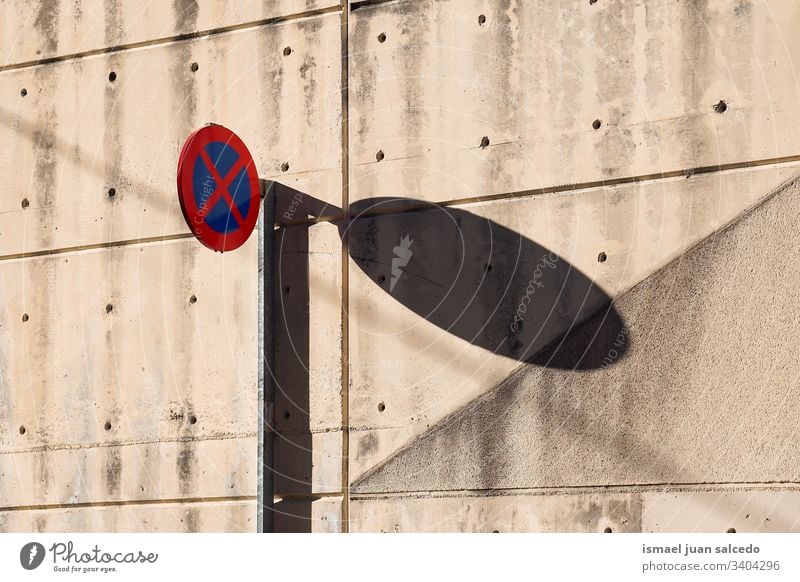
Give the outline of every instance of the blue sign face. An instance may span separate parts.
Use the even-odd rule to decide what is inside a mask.
[[[192,175],[192,188],[198,216],[210,228],[217,233],[226,234],[238,231],[244,224],[250,210],[252,194],[246,161],[226,142],[215,141],[205,145],[195,160]]]

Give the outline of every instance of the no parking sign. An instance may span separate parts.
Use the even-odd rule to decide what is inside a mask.
[[[192,231],[201,243],[213,250],[221,252],[233,250],[244,244],[256,226],[260,204],[260,193],[257,171],[251,155],[241,139],[229,129],[219,125],[210,125],[193,132],[183,146],[178,163],[177,182],[179,199],[184,218]]]
[[[215,251],[223,252],[233,250],[243,245],[256,227],[261,206],[260,183],[253,158],[244,143],[234,132],[220,125],[210,124],[192,133],[181,150],[177,170],[177,182],[178,196],[183,215],[191,231],[202,244]],[[265,221],[264,236],[259,242],[259,258],[263,267],[259,283],[259,295],[265,301],[259,301],[258,330],[259,358],[258,387],[258,408],[267,414],[259,414],[259,431],[263,438],[263,446],[258,449],[259,465],[265,467],[258,480],[258,531],[272,531],[274,489],[272,483],[270,459],[274,453],[264,454],[274,450],[273,417],[275,387],[273,383],[266,381],[264,371],[274,369],[274,326],[266,315],[275,312],[271,302],[274,295],[274,203],[265,204]]]

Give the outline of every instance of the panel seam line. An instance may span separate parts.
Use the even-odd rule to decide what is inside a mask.
[[[284,23],[316,16],[339,12],[341,9],[340,5],[336,4],[331,6],[288,15],[267,18],[221,27],[163,37],[144,41],[140,41],[82,51],[0,66],[0,73],[45,65],[70,61],[84,58],[142,48],[151,47],[177,42],[209,37],[228,33]]]

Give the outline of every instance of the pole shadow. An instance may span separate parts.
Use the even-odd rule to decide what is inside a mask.
[[[308,365],[310,335],[309,322],[309,225],[301,222],[325,215],[337,225],[341,237],[348,236],[349,254],[355,264],[391,298],[444,331],[489,352],[524,364],[562,369],[590,369],[614,364],[624,356],[630,337],[610,298],[591,278],[549,249],[497,223],[460,208],[444,207],[413,199],[375,198],[351,204],[349,221],[340,209],[282,184],[273,183],[269,186],[275,198],[277,222],[290,223],[276,228],[275,337],[275,403],[276,449],[274,475],[276,496],[284,498],[274,506],[276,531],[312,531],[312,503],[317,498],[312,486],[313,458],[309,418],[310,392]]]

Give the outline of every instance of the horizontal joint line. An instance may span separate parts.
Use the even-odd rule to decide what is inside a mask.
[[[161,45],[176,42],[201,38],[282,23],[340,11],[338,4],[329,7],[311,10],[289,15],[267,18],[234,25],[158,38],[145,41],[133,42],[110,47],[106,47],[19,63],[0,66],[0,72],[28,68],[94,56],[119,52],[128,50]]]
[[[22,259],[65,254],[75,252],[103,249],[128,246],[158,242],[166,242],[193,238],[193,233],[182,233],[170,235],[147,237],[143,238],[118,241],[110,241],[106,242],[43,250],[0,255],[0,261]]]
[[[378,216],[430,210],[437,207],[442,208],[470,204],[510,200],[546,194],[559,194],[606,187],[652,182],[680,177],[689,178],[693,176],[766,166],[787,164],[800,162],[800,154],[795,155],[736,162],[631,176],[571,184],[566,184],[480,196],[467,197],[438,202],[417,201],[417,204],[405,204],[403,198],[398,197],[396,201],[398,205],[382,209],[377,209],[361,212],[357,216],[351,215],[350,219],[360,219]],[[334,223],[343,221],[345,217],[344,213],[338,214],[277,222],[277,226],[286,227],[324,223]]]
[[[615,494],[641,494],[667,492],[685,492],[689,493],[751,491],[757,490],[774,491],[800,491],[800,482],[790,481],[777,481],[773,482],[712,482],[680,483],[651,483],[608,485],[590,485],[534,487],[508,487],[504,488],[417,490],[377,492],[358,491],[351,496],[353,500],[372,500],[414,497],[422,499],[472,497],[567,495]]]
[[[252,495],[242,495],[238,496],[218,497],[208,497],[164,499],[132,500],[107,501],[72,503],[62,503],[12,506],[0,507],[0,512],[66,509],[95,508],[150,505],[211,503],[226,502],[251,501],[256,501],[256,496]]]

